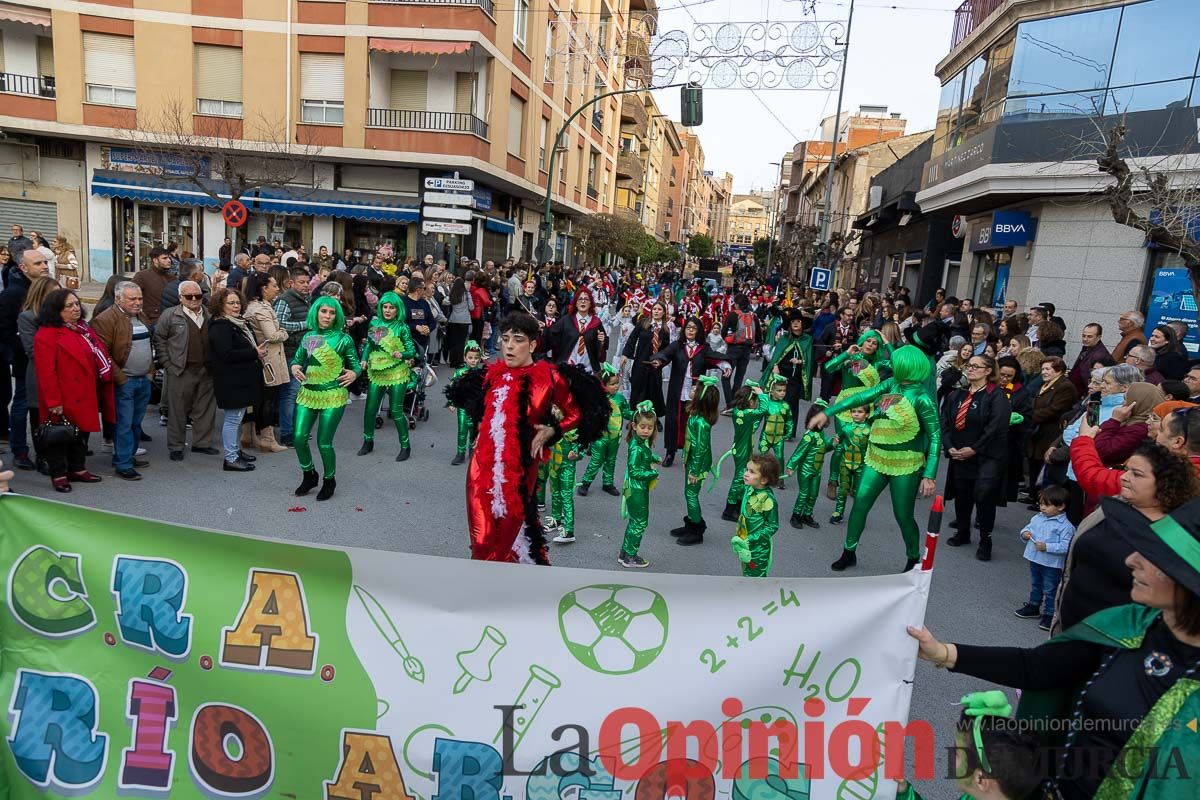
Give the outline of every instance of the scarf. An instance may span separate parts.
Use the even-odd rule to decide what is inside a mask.
[[[104,345],[87,325],[81,321],[74,324],[66,323],[65,327],[81,336],[89,348],[100,379],[104,381],[111,380],[112,375],[113,363]]]
[[[1154,407],[1166,400],[1165,396],[1159,387],[1147,383],[1137,382],[1129,386],[1125,394],[1125,405],[1130,406],[1132,410],[1130,417],[1122,424],[1126,426],[1145,423]]]
[[[230,322],[246,336],[252,348],[257,348],[257,343],[244,318],[240,316],[236,317],[228,316],[222,317]]]

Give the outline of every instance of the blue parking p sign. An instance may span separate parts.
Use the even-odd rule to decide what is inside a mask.
[[[831,270],[826,268],[814,267],[810,271],[810,275],[809,288],[820,291],[825,291],[830,288],[831,280]]]

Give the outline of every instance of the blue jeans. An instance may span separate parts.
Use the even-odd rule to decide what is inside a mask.
[[[133,468],[133,459],[137,449],[141,433],[141,424],[146,412],[151,392],[151,381],[145,376],[128,376],[126,383],[115,387],[116,419],[114,430],[113,467],[119,471]]]
[[[301,385],[292,375],[289,383],[280,387],[277,400],[279,423],[279,435],[285,437],[294,435],[295,400]]]
[[[1052,617],[1055,610],[1055,597],[1063,572],[1061,568],[1050,567],[1030,561],[1031,584],[1030,605],[1041,606],[1044,597],[1045,603],[1043,615],[1047,617]]]
[[[245,407],[236,409],[222,409],[223,421],[221,431],[221,435],[225,461],[232,463],[239,459],[240,435],[240,429],[245,412]]]
[[[29,451],[27,436],[27,422],[28,415],[25,378],[23,372],[20,377],[16,377],[9,416],[9,436],[10,448],[14,456],[27,456]],[[33,363],[28,363],[25,369],[33,369]]]

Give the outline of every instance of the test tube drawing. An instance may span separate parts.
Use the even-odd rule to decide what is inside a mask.
[[[561,686],[561,680],[547,669],[536,664],[529,667],[530,675],[513,704],[517,709],[512,716],[514,737],[512,747],[507,752],[515,752],[543,706],[553,690]],[[500,741],[505,732],[505,726],[503,722],[493,741],[494,745]]]
[[[457,653],[456,660],[462,670],[453,687],[453,694],[457,695],[466,690],[473,680],[488,682],[492,679],[492,663],[496,656],[507,644],[506,638],[501,631],[490,625],[484,628],[478,643],[471,649]]]

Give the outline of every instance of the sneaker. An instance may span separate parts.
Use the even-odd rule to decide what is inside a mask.
[[[148,452],[145,448],[139,447],[135,450],[134,456],[140,456],[144,455]]]
[[[123,480],[132,481],[140,481],[142,476],[135,469],[129,468],[131,469],[119,470],[115,471],[115,475]]]
[[[1050,631],[1052,626],[1052,621],[1053,621],[1051,616],[1042,616],[1039,622],[1038,626],[1041,630],[1046,631]]]
[[[1040,607],[1028,602],[1014,612],[1017,617],[1024,619],[1031,619],[1038,618],[1041,614]]]
[[[649,567],[649,562],[639,555],[627,556],[622,552],[618,558],[618,563],[625,568],[642,569]]]
[[[112,441],[103,441],[100,448],[101,452],[112,453],[114,448],[114,445]]]
[[[537,511],[540,513],[545,511],[547,507],[545,503],[538,503],[537,506]]]
[[[168,423],[167,416],[164,414],[160,414],[159,419],[159,425],[162,427],[166,427]]]
[[[830,517],[829,522],[832,524],[841,524],[844,520],[844,515],[834,515]]]
[[[551,540],[555,543],[560,543],[565,544],[574,543],[576,540],[574,533],[569,531],[562,531]]]

